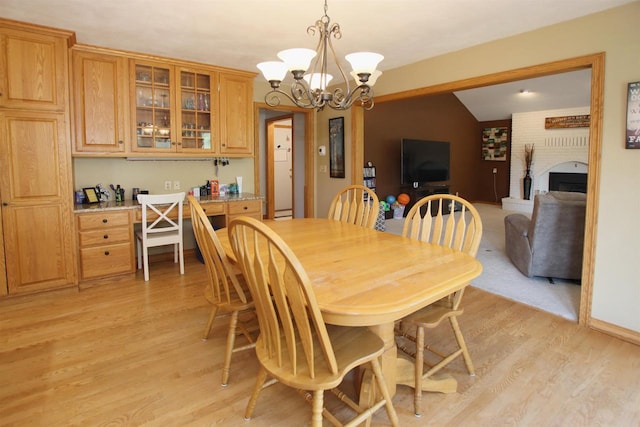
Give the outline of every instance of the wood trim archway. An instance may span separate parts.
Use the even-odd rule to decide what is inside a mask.
[[[598,212],[602,142],[602,111],[604,100],[604,70],[605,52],[593,54],[510,70],[386,95],[376,97],[375,102],[380,103],[423,96],[434,95],[539,77],[591,68],[591,81],[589,151],[587,201],[580,308],[578,321],[580,325],[591,326],[591,315]],[[362,108],[352,108],[352,176],[353,182],[362,182],[362,161],[364,157],[364,121]]]
[[[262,109],[305,114],[305,161],[304,206],[304,217],[314,217],[315,193],[315,170],[314,155],[315,111],[292,106],[284,105],[276,107],[272,107],[264,103],[254,102],[254,186],[256,194],[260,192],[260,119],[259,110]]]

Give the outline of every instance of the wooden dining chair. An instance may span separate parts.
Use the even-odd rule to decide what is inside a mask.
[[[251,299],[247,285],[239,269],[233,266],[229,260],[203,208],[194,196],[190,195],[187,198],[189,202],[192,226],[196,240],[202,254],[208,276],[208,282],[204,292],[206,300],[211,304],[211,310],[203,337],[205,341],[209,338],[215,320],[218,315],[229,315],[225,356],[222,373],[222,386],[227,386],[230,373],[232,354],[255,347],[255,340],[252,334],[258,328],[253,328],[251,320],[256,320],[254,305]],[[241,333],[249,343],[236,347],[236,338]],[[247,322],[242,322],[239,317],[246,314]]]
[[[374,229],[380,207],[379,200],[375,192],[367,187],[362,185],[350,185],[341,190],[333,199],[329,209],[328,218]]]
[[[148,248],[169,245],[174,245],[174,262],[180,264],[180,275],[184,274],[183,237],[183,203],[186,193],[179,193],[158,195],[138,194],[137,199],[142,206],[142,212],[141,231],[136,233],[137,241],[137,249],[138,269],[143,268],[145,281],[149,281]]]
[[[228,230],[232,249],[247,281],[256,306],[261,331],[255,347],[260,366],[255,386],[246,408],[245,419],[251,419],[260,390],[278,381],[301,392],[312,404],[311,426],[322,427],[323,417],[336,425],[342,425],[336,417],[324,408],[324,390],[332,390],[358,414],[348,425],[356,425],[371,418],[374,412],[384,406],[393,425],[398,425],[398,420],[381,369],[379,359],[385,349],[382,339],[366,328],[325,325],[308,276],[304,268],[285,242],[265,224],[257,220],[245,216],[231,220]],[[367,364],[371,367],[382,397],[369,408],[362,408],[348,397],[336,389],[347,373],[356,367]]]
[[[429,377],[459,356],[463,356],[469,375],[475,375],[474,367],[457,319],[462,314],[461,301],[464,292],[464,288],[404,318],[397,324],[396,335],[407,338],[415,343],[415,351],[401,344],[397,345],[401,350],[415,358],[414,411],[418,418],[421,414],[422,379]],[[482,224],[478,211],[466,200],[457,196],[445,194],[435,194],[419,200],[407,214],[402,231],[403,236],[451,248],[476,256],[482,235]],[[457,343],[457,350],[448,354],[429,345],[425,346],[425,329],[434,329],[446,319],[448,319]],[[430,365],[425,363],[424,356],[425,350],[434,353],[437,363]],[[425,364],[429,369],[423,373]]]

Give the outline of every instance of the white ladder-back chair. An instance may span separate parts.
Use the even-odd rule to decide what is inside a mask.
[[[138,194],[137,198],[142,207],[142,224],[141,231],[137,232],[137,249],[138,269],[144,268],[144,280],[149,281],[148,248],[167,245],[174,245],[174,262],[180,264],[180,274],[184,274],[183,237],[183,204],[185,192],[171,194],[155,195]]]

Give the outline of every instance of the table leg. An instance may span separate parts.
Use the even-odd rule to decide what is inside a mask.
[[[381,364],[382,370],[390,395],[394,396],[396,392],[396,386],[399,384],[413,387],[415,374],[413,361],[403,355],[399,355],[395,342],[394,329],[394,323],[389,323],[370,327],[368,328],[383,340],[385,350],[381,358]],[[446,374],[438,374],[422,380],[422,390],[426,391],[446,393],[453,393],[457,391],[457,381],[452,377]],[[368,369],[362,373],[360,390],[359,403],[361,407],[369,407],[374,403],[377,392],[375,382],[371,371]]]

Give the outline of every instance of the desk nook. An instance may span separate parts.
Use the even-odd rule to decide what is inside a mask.
[[[80,280],[86,280],[126,273],[134,273],[136,269],[135,252],[134,226],[142,221],[141,205],[136,201],[127,200],[122,202],[107,201],[94,204],[75,205],[74,210],[76,221],[79,254]],[[262,219],[262,196],[247,193],[222,197],[212,196],[201,196],[200,203],[215,227],[224,227],[232,218],[243,215],[250,216],[258,219]],[[190,219],[190,209],[184,209],[183,218]]]

